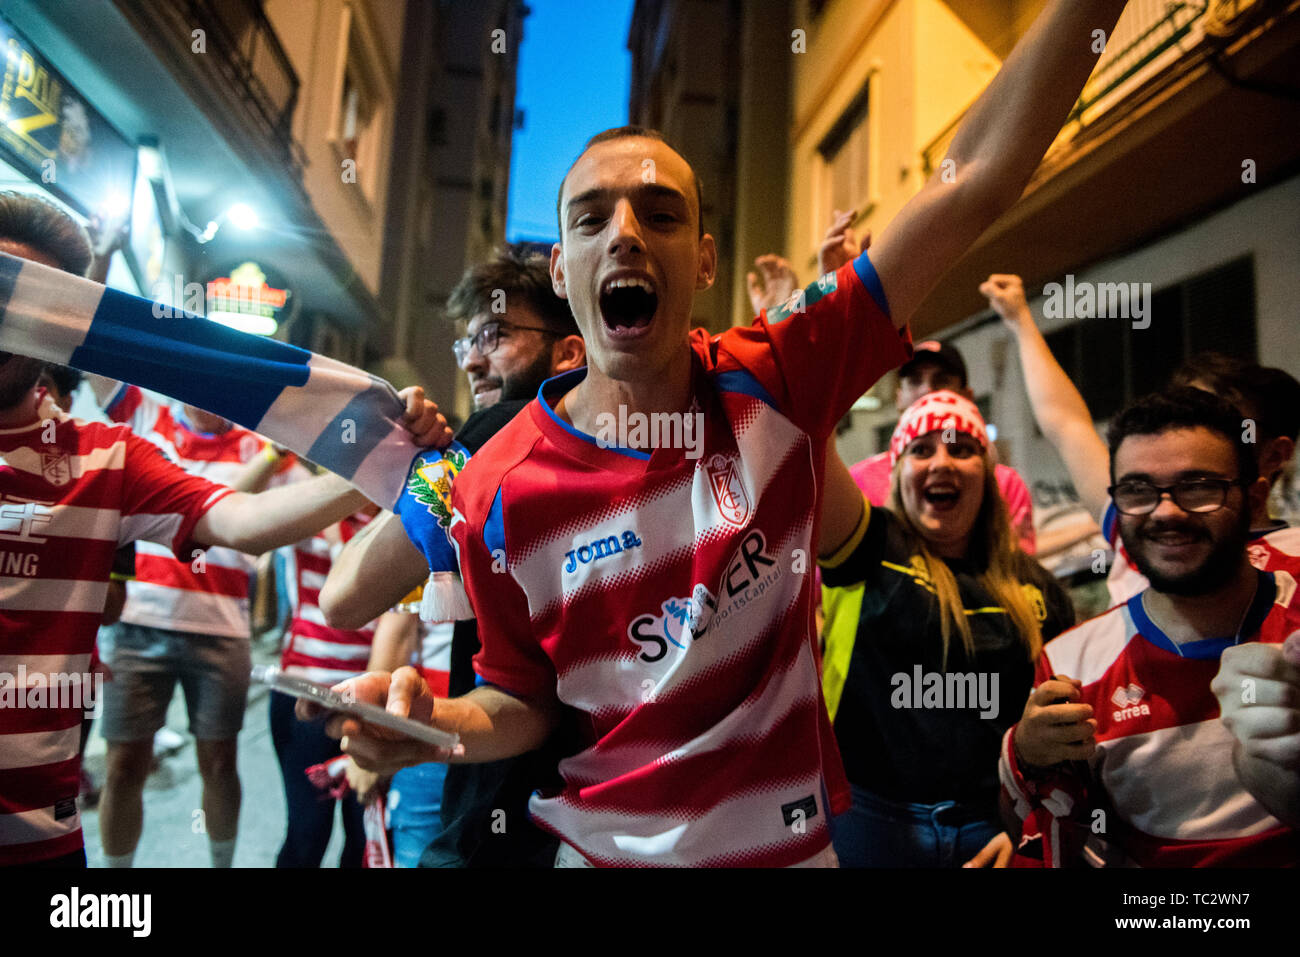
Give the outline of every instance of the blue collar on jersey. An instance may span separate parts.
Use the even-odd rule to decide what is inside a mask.
[[[1232,647],[1237,641],[1238,636],[1208,638],[1176,645],[1148,616],[1141,601],[1146,589],[1126,602],[1129,615],[1140,635],[1152,644],[1169,652],[1190,659],[1218,659],[1226,648]],[[1273,573],[1259,571],[1259,588],[1244,620],[1241,631],[1242,636],[1254,635],[1263,623],[1276,599],[1276,583]]]
[[[649,461],[652,454],[634,449],[599,442],[595,437],[579,430],[558,416],[545,394],[550,386],[554,383],[555,395],[562,395],[576,386],[587,376],[586,366],[547,379],[538,389],[537,400],[554,423],[572,435],[592,445],[612,451],[640,461]]]
[[[173,410],[174,419],[183,429],[191,434],[204,439],[213,439],[228,433],[230,428],[220,433],[205,432],[199,429],[191,423],[185,415],[182,407],[178,403]]]

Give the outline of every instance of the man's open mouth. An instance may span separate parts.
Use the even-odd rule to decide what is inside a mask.
[[[658,304],[658,294],[652,282],[638,275],[610,278],[602,285],[599,298],[601,317],[608,332],[614,337],[634,336],[651,325]]]

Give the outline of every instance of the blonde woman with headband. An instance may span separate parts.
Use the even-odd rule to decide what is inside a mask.
[[[853,794],[852,808],[833,822],[833,844],[842,866],[921,867],[1004,865],[1012,849],[998,822],[998,748],[1003,734],[1015,721],[1032,686],[1033,665],[1044,642],[1074,624],[1074,612],[1066,591],[1019,546],[996,481],[985,424],[975,404],[955,392],[941,391],[925,395],[905,411],[891,439],[891,491],[889,508],[871,508],[836,454],[828,454],[820,548],[825,610],[824,690]]]

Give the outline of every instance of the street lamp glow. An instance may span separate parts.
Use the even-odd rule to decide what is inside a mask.
[[[124,193],[116,191],[109,194],[101,206],[101,212],[106,219],[114,221],[124,217],[130,208],[130,201]]]
[[[274,318],[220,310],[207,311],[205,318],[240,331],[265,336],[273,336],[278,328],[278,323]]]
[[[225,218],[236,228],[246,231],[258,228],[260,220],[257,213],[250,205],[243,203],[237,203],[228,209]]]

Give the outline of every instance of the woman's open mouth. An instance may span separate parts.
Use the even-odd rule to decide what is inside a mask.
[[[608,334],[614,339],[630,339],[644,335],[652,323],[658,304],[658,294],[650,280],[639,276],[621,276],[606,280],[602,285],[599,297],[599,305],[602,319]]]
[[[956,486],[948,483],[937,483],[926,488],[922,493],[921,498],[933,509],[937,511],[947,511],[956,507],[960,497],[960,492]]]

